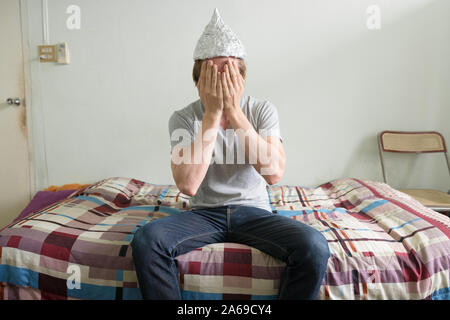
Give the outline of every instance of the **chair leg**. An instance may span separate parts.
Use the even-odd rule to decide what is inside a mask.
[[[384,160],[383,153],[381,145],[381,140],[379,136],[378,141],[379,155],[383,178],[384,183],[387,183],[386,175],[385,171]]]

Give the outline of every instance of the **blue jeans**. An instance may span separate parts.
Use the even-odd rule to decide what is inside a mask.
[[[287,263],[281,277],[278,299],[316,299],[321,284],[325,274],[329,255],[328,243],[321,233],[313,228],[298,221],[259,208],[247,206],[230,205],[213,208],[201,209],[195,209],[155,220],[142,227],[136,232],[131,244],[133,257],[139,285],[144,299],[181,299],[176,261],[175,257],[211,243],[230,242],[246,244]]]

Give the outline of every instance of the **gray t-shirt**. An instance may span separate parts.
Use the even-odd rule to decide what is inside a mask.
[[[191,209],[214,207],[229,205],[242,205],[258,207],[266,210],[271,211],[265,180],[245,158],[241,157],[244,150],[238,139],[238,135],[230,125],[226,130],[219,128],[213,152],[213,156],[205,177],[195,195],[189,199]],[[197,132],[201,132],[201,122],[204,112],[203,102],[199,99],[184,108],[174,112],[169,120],[169,131],[171,139],[171,150],[176,146],[187,146],[193,142]],[[261,136],[278,136],[282,142],[279,125],[278,114],[276,108],[271,102],[258,100],[250,96],[244,95],[241,100],[241,108],[249,121]]]

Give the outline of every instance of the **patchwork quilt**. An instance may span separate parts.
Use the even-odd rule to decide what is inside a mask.
[[[136,230],[148,223],[189,209],[189,197],[183,194],[173,185],[157,185],[130,178],[114,177],[99,181],[75,192],[68,197],[11,223],[0,231],[0,299],[142,299],[135,272],[130,243]],[[273,214],[279,214],[309,225],[322,233],[328,241],[331,255],[318,299],[450,299],[450,218],[423,206],[412,198],[382,183],[348,178],[335,180],[313,188],[284,185],[266,187]],[[177,257],[180,284],[184,299],[276,299],[284,263],[252,247],[235,243],[217,243],[202,247]]]

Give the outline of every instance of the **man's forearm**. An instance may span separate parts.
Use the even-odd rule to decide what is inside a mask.
[[[203,180],[210,164],[220,122],[221,114],[205,113],[202,120],[201,128],[201,132],[198,133],[191,145],[179,148],[175,148],[173,152],[178,152],[180,157],[183,157],[184,161],[176,165],[173,160],[171,164],[174,179],[181,192],[192,197],[197,192],[198,188]]]
[[[246,158],[265,179],[270,184],[276,183],[282,177],[284,170],[284,152],[276,148],[258,134],[243,112],[240,110],[229,114],[230,121],[234,130],[238,130],[242,135],[238,135],[240,143],[245,146],[245,154]]]

